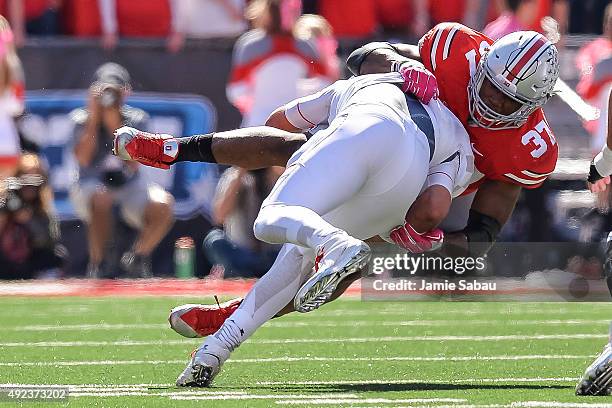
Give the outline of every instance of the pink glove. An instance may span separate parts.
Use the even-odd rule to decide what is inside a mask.
[[[390,236],[391,240],[397,245],[415,254],[437,250],[442,247],[444,236],[443,231],[437,228],[422,234],[418,233],[409,223],[406,223],[402,226],[397,227],[391,231]]]
[[[434,75],[429,71],[426,68],[414,65],[401,67],[399,71],[404,80],[401,90],[405,93],[411,93],[420,101],[425,104],[427,104],[433,99],[437,99],[439,94],[437,81]]]

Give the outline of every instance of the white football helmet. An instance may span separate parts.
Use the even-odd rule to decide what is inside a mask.
[[[501,129],[516,128],[522,126],[536,109],[544,105],[553,94],[553,89],[559,76],[558,52],[555,46],[542,34],[532,31],[519,31],[502,37],[492,44],[488,51],[483,54],[469,83],[469,109],[471,117],[477,125],[489,129]],[[511,114],[507,115],[500,114],[485,104],[479,94],[482,85],[485,78],[506,95],[521,104],[520,108]]]

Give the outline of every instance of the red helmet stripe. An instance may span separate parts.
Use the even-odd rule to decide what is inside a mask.
[[[507,80],[511,81],[515,80],[519,75],[519,73],[523,70],[533,57],[540,49],[546,45],[548,41],[542,36],[539,36],[536,42],[529,46],[529,48],[523,55],[518,62],[515,63],[509,70],[509,75],[507,75]]]

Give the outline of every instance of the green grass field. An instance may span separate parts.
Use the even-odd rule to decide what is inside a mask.
[[[541,304],[498,303],[417,303],[363,302],[357,299],[341,300],[306,315],[295,314],[271,321],[236,351],[210,389],[183,389],[174,386],[174,380],[186,364],[188,353],[200,342],[196,339],[184,339],[169,329],[165,320],[170,307],[202,299],[148,298],[0,298],[0,384],[70,384],[69,403],[55,403],[48,406],[271,407],[275,406],[324,407],[348,406],[353,407],[549,407],[612,406],[612,397],[574,397],[575,381],[605,343],[611,314],[608,304],[549,303]]]

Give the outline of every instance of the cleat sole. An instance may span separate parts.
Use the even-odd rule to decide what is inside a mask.
[[[612,362],[611,360],[597,369],[596,376],[592,381],[584,381],[576,388],[576,395],[605,396],[612,394]]]
[[[212,367],[198,364],[194,364],[192,367],[193,385],[199,387],[209,387],[212,381],[212,377],[213,369]]]
[[[348,276],[362,269],[369,261],[371,254],[370,248],[364,242],[356,254],[352,256],[345,266],[341,268],[336,268],[332,267],[326,270],[320,272],[311,277],[299,290],[294,299],[294,306],[295,310],[302,313],[306,313],[316,309],[326,303],[330,299],[340,282]]]

